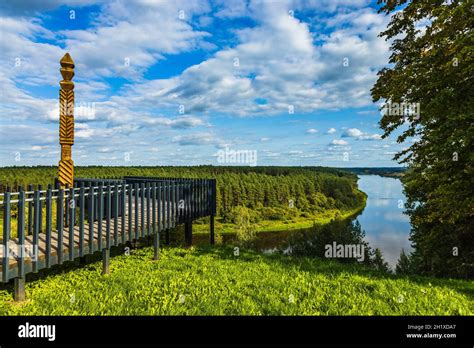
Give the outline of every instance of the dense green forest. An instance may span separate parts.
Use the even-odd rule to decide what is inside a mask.
[[[351,173],[329,168],[315,167],[219,167],[209,166],[181,167],[113,167],[90,166],[92,167],[75,167],[75,175],[79,178],[118,178],[129,175],[157,177],[198,178],[216,178],[217,184],[217,208],[220,221],[224,223],[233,223],[237,218],[237,208],[244,207],[248,209],[252,222],[258,222],[264,220],[273,220],[312,219],[324,213],[332,212],[331,217],[341,216],[346,212],[352,212],[363,207],[365,200],[365,195],[357,189],[357,176]],[[20,186],[31,184],[46,186],[53,183],[57,171],[56,167],[41,166],[43,167],[12,167],[0,168],[0,183],[3,191],[8,185],[14,191]]]

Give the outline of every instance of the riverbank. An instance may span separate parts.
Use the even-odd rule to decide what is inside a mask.
[[[230,246],[209,246],[190,249],[163,247],[160,261],[152,261],[153,248],[133,249],[129,255],[111,257],[110,275],[101,276],[101,260],[81,268],[43,277],[39,280],[27,282],[26,289],[27,300],[20,303],[13,302],[11,289],[0,290],[0,315],[469,315],[473,314],[474,283],[467,281],[418,277],[407,277],[388,275],[357,264],[344,264],[334,261],[279,255],[266,255],[242,249],[237,257]]]
[[[315,225],[324,225],[336,219],[342,220],[354,217],[361,213],[365,208],[367,200],[367,195],[363,191],[357,190],[361,195],[362,199],[360,203],[356,208],[342,211],[338,209],[331,209],[319,214],[306,217],[296,217],[289,220],[264,220],[254,224],[257,232],[257,233],[304,229],[309,228]],[[216,218],[215,223],[215,231],[219,234],[232,234],[236,232],[236,225],[231,223],[224,223],[221,218]],[[196,222],[193,226],[193,233],[200,234],[209,234],[209,226],[207,220],[202,220]]]

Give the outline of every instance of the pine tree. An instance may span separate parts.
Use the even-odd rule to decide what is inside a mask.
[[[402,249],[399,259],[397,263],[396,268],[395,270],[397,274],[408,274],[412,273],[412,267],[411,263],[410,258],[407,254],[406,256],[404,249]]]

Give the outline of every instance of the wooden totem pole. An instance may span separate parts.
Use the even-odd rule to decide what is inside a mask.
[[[60,71],[63,79],[60,83],[59,108],[60,112],[59,127],[59,133],[61,149],[61,158],[59,162],[58,173],[58,179],[61,186],[66,186],[73,187],[74,177],[74,164],[72,158],[72,146],[74,142],[74,84],[72,81],[74,74],[74,63],[68,52],[66,53],[60,61],[61,67]]]

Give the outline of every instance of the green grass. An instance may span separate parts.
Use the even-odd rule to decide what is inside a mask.
[[[163,248],[160,261],[152,261],[152,248],[134,249],[130,255],[122,255],[111,258],[111,275],[100,275],[101,262],[95,262],[73,271],[64,271],[27,283],[27,301],[18,304],[12,301],[11,289],[0,290],[0,315],[7,315],[473,315],[474,284],[468,281],[387,275],[358,265],[348,265],[332,261],[276,255],[265,255],[243,250],[236,257],[231,246],[217,246],[186,249],[180,248]]]

